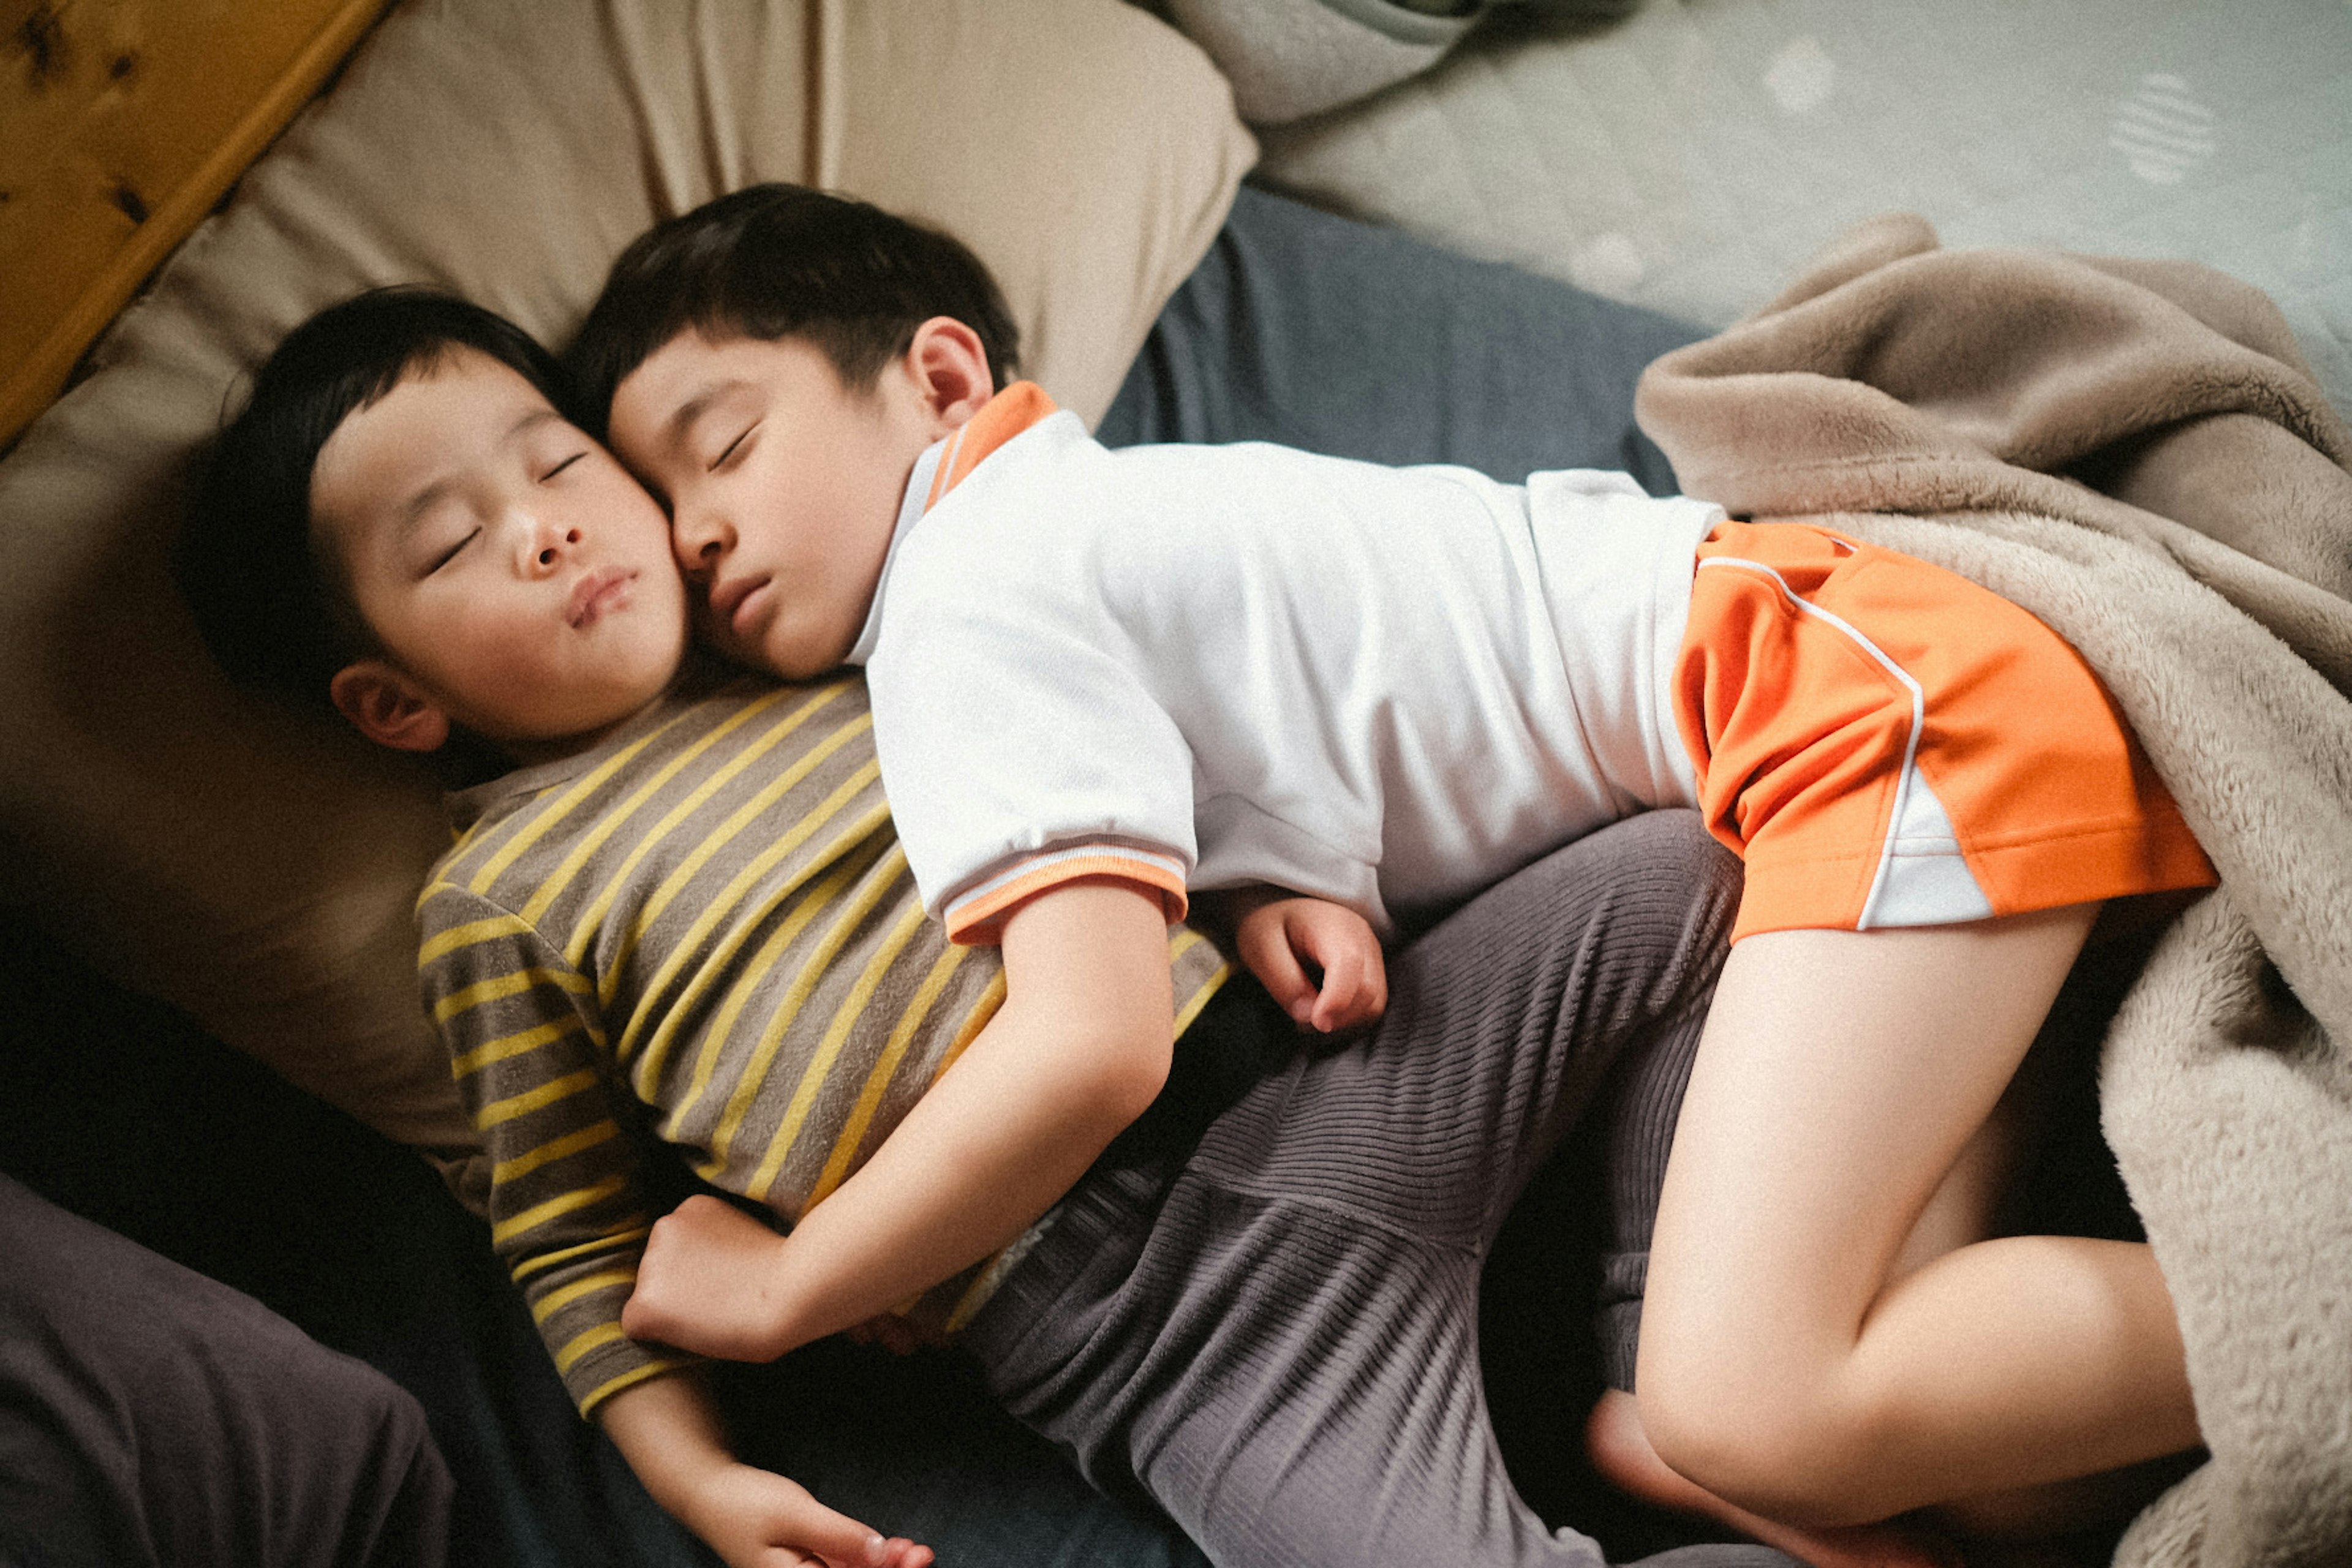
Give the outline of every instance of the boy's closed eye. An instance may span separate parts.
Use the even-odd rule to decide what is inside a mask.
[[[430,553],[421,576],[432,576],[446,567],[480,536],[482,531],[478,525],[466,528],[443,547]],[[530,466],[535,471],[535,481],[541,485],[552,483],[589,455],[585,447],[579,447],[551,458],[535,460]]]
[[[761,426],[755,422],[725,445],[705,466],[706,471],[715,473],[730,468],[740,458],[748,455],[752,437]]]
[[[467,531],[453,543],[437,553],[432,560],[425,574],[429,576],[438,573],[453,562],[479,534],[479,528]]]

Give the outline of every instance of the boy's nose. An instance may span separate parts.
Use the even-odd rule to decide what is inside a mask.
[[[692,580],[707,584],[713,578],[731,540],[730,531],[707,514],[681,512],[673,518],[671,536],[674,554],[681,571]]]
[[[530,565],[536,572],[543,573],[551,570],[580,544],[583,533],[577,526],[566,527],[542,523],[535,526],[529,536]]]

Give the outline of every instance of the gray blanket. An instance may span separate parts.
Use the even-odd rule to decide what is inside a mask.
[[[1862,225],[1780,298],[1719,336],[1664,356],[1644,374],[1638,413],[1687,489],[1747,516],[1810,517],[1958,571],[2029,609],[2067,638],[2101,675],[2221,873],[2221,882],[2168,931],[2109,1029],[2101,1067],[2102,1121],[2178,1307],[2209,1461],[2144,1511],[2121,1541],[2117,1564],[2337,1565],[2352,1563],[2352,432],[2321,395],[2279,314],[2260,293],[2200,266],[2006,251],[1943,252],[1924,221],[1900,215]]]

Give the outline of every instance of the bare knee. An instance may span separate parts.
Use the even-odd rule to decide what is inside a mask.
[[[1643,1426],[1658,1457],[1683,1477],[1739,1508],[1792,1526],[1823,1527],[1870,1522],[1895,1511],[1874,1501],[1872,1424],[1865,1414],[1843,1404],[1830,1393],[1830,1378],[1778,1374],[1753,1365],[1733,1372],[1734,1358],[1688,1355],[1644,1342],[1637,1394]]]

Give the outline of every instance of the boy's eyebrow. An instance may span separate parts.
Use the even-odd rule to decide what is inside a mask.
[[[732,380],[706,383],[699,386],[662,422],[657,438],[663,445],[671,446],[681,444],[693,425],[726,393],[740,383]]]
[[[446,474],[436,479],[405,500],[401,506],[398,525],[403,532],[409,531],[442,500],[454,486],[455,479]],[[541,405],[526,412],[511,425],[500,438],[499,445],[508,445],[541,425],[551,422],[562,423],[564,416],[551,406]]]
[[[403,504],[398,520],[398,530],[404,535],[412,531],[421,519],[427,515],[453,488],[453,481],[445,476],[436,479],[414,494]]]
[[[510,441],[540,425],[551,422],[562,422],[564,416],[552,406],[542,405],[528,411],[510,426],[502,440]]]

